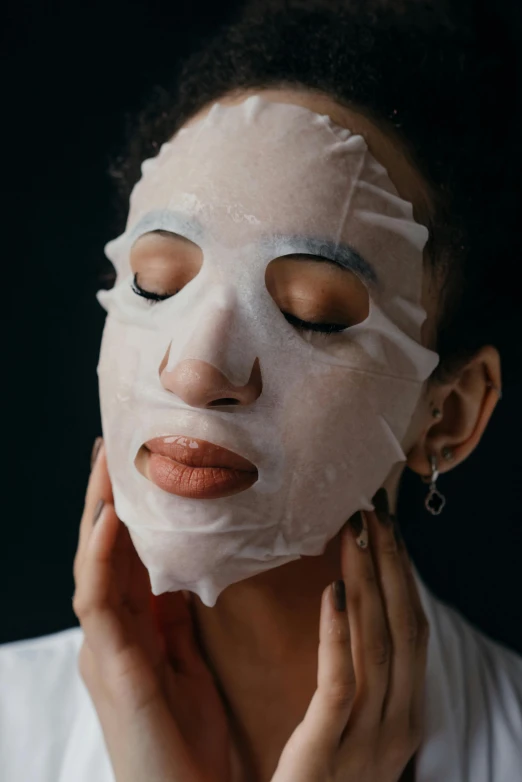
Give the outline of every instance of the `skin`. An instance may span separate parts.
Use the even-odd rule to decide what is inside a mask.
[[[323,556],[307,557],[230,586],[223,592],[214,608],[208,608],[194,595],[194,601],[201,644],[226,696],[232,712],[242,728],[241,741],[263,778],[268,778],[291,732],[303,717],[317,684],[317,634],[321,594],[327,584],[341,577],[340,533],[330,542]],[[449,382],[429,387],[407,437],[408,466],[419,475],[430,475],[429,454],[449,445],[455,454],[451,466],[439,458],[440,472],[452,469],[469,456],[478,444],[498,399],[497,393],[485,384],[490,380],[500,389],[500,358],[495,347],[485,346],[460,373]],[[371,153],[387,170],[401,197],[413,203],[415,220],[427,226],[432,207],[428,187],[397,141],[360,113],[340,105],[329,97],[308,91],[271,89],[245,91],[227,96],[220,101],[229,105],[240,103],[255,92],[270,100],[296,104],[330,116],[334,122],[364,136]],[[216,397],[234,396],[234,389],[223,390],[228,381],[213,368],[194,361],[185,382],[191,387],[192,404],[197,403],[198,391],[210,403],[214,385]],[[423,328],[423,344],[432,347],[436,330],[439,284],[426,269],[423,300],[428,316]],[[258,394],[259,381],[254,372],[249,383],[235,398],[244,405]],[[386,482],[391,508],[395,511],[401,467]],[[442,411],[442,418],[434,420],[430,404]],[[193,117],[187,125],[206,115],[206,109]]]
[[[334,682],[351,680],[354,665],[356,678],[367,682],[367,689],[354,704],[353,693],[336,705],[323,699],[323,722],[333,714],[342,727],[353,707],[353,716],[358,717],[382,686],[383,664],[375,665],[376,642],[383,636],[384,616],[371,562],[379,573],[395,656],[408,672],[415,669],[404,644],[405,611],[415,604],[414,590],[406,591],[408,567],[404,550],[398,558],[392,535],[368,512],[370,549],[358,549],[353,535],[337,534],[320,557],[305,557],[226,588],[213,608],[205,607],[196,595],[190,596],[197,647],[216,680],[226,708],[227,719],[249,779],[259,782],[293,782],[304,777],[284,749],[297,726],[303,722],[318,686],[318,669],[326,682],[328,668],[338,670]],[[176,743],[177,725],[190,724],[190,715],[178,714],[186,703],[210,704],[216,713],[204,735],[215,735],[211,725],[218,724],[220,707],[208,678],[186,699],[175,694],[180,682],[163,661],[147,609],[147,576],[123,528],[121,535],[138,576],[130,578],[128,590],[142,590],[129,598],[124,581],[129,575],[128,563],[122,561],[120,575],[110,577],[107,566],[118,529],[104,457],[99,458],[91,478],[75,564],[77,591],[74,607],[89,641],[82,649],[80,670],[95,701],[119,781],[144,778],[139,762],[151,759],[150,746],[141,754],[138,749],[148,731],[167,737],[155,757],[159,779],[179,778],[180,763],[189,763],[181,749],[164,757]],[[430,474],[428,454],[437,453],[441,472],[454,467],[470,455],[480,440],[499,396],[492,385],[501,388],[499,354],[492,346],[484,346],[458,374],[443,383],[428,384],[403,443],[410,468],[422,476]],[[428,225],[432,207],[429,190],[393,134],[380,129],[365,116],[322,95],[302,90],[255,90],[270,100],[293,103],[330,116],[335,122],[363,135],[373,156],[385,166],[400,195],[412,203],[416,220]],[[328,321],[328,315],[364,317],[364,300],[352,279],[318,280],[312,263],[308,271],[287,261],[274,268],[268,285],[275,300],[306,320],[302,307]],[[161,383],[193,406],[210,407],[215,400],[230,396],[240,404],[252,404],[262,391],[261,369],[256,361],[248,384],[237,390],[216,369],[202,362],[189,361],[167,374],[165,357],[158,368]],[[328,650],[331,623],[345,621],[332,616],[327,586],[342,577],[345,581],[349,614],[356,615],[353,662],[348,644]],[[371,725],[368,721],[362,735],[353,724],[342,768],[342,779],[396,781],[389,757],[384,769],[363,758],[361,767],[349,768],[350,759],[360,757],[361,735],[368,736]],[[166,279],[168,264],[150,263],[158,237],[145,237],[137,245],[131,261],[145,288],[167,289],[185,281]],[[428,317],[422,331],[423,345],[433,347],[436,330],[440,284],[425,267],[423,301]],[[309,733],[303,746],[297,745],[296,758],[319,739],[321,716],[307,717]],[[333,292],[346,283],[353,306],[351,313],[339,313]],[[391,513],[395,511],[401,468],[394,471],[386,481]],[[196,273],[201,260],[188,242],[185,269],[189,279]],[[172,617],[183,608],[172,594],[156,599]],[[328,761],[310,780],[341,779],[330,772],[335,762],[330,752]],[[107,503],[95,535],[92,530],[92,516],[99,496]],[[207,742],[195,752],[201,762],[207,753],[209,768],[215,769],[218,755],[210,757]],[[230,104],[243,101],[254,91],[244,91],[221,100]],[[122,731],[123,713],[139,712],[139,720],[130,719],[127,732]],[[439,458],[442,447],[451,447],[455,456],[450,464]],[[370,758],[385,756],[385,749],[374,741]],[[179,643],[179,626],[173,621],[172,643]],[[273,776],[283,754],[289,765]],[[410,748],[397,767],[401,770],[414,749]],[[331,741],[336,728],[322,728]],[[417,627],[422,627],[422,617],[416,604]],[[184,748],[197,741],[186,734]],[[347,623],[337,627],[346,640]],[[442,416],[433,418],[433,407],[442,411]],[[181,778],[192,779],[185,766]],[[182,656],[178,649],[174,656],[178,664]],[[150,714],[146,727],[142,715]]]
[[[206,664],[196,637],[197,624],[187,592],[166,592],[156,597],[151,594],[149,575],[134,547],[128,530],[116,514],[104,446],[98,437],[80,528],[79,544],[74,563],[75,593],[72,605],[84,632],[77,665],[97,713],[116,782],[240,782],[413,782],[413,756],[422,741],[425,674],[429,629],[405,546],[395,535],[391,517],[384,511],[362,513],[363,531],[345,523],[341,537],[341,569],[346,589],[346,605],[335,600],[331,584],[322,592],[317,661],[317,686],[304,717],[293,730],[275,766],[255,769],[233,717],[217,688],[221,686]],[[230,749],[233,739],[242,756],[240,776],[232,773]],[[285,706],[285,691],[279,694],[281,706]]]
[[[322,557],[306,557],[228,587],[220,596],[215,607],[209,608],[193,595],[200,641],[210,665],[217,676],[235,719],[241,727],[241,743],[262,779],[269,779],[288,737],[304,715],[317,684],[317,634],[321,595],[327,584],[341,578],[340,533],[330,542]],[[406,438],[407,465],[422,477],[430,474],[429,453],[437,453],[441,473],[454,468],[471,454],[480,440],[498,399],[496,391],[487,385],[488,381],[501,388],[500,359],[495,347],[485,345],[459,374],[443,384],[429,384]],[[270,89],[240,92],[221,99],[222,104],[238,104],[255,92],[270,100],[296,104],[329,116],[338,124],[363,135],[373,156],[386,168],[401,197],[413,203],[415,220],[427,226],[432,209],[429,189],[398,141],[359,112],[344,107],[328,97],[307,91]],[[249,383],[238,394],[215,368],[195,361],[184,369],[183,383],[161,376],[172,390],[183,395],[190,385],[191,404],[210,404],[213,398],[235,397],[240,404],[248,404],[260,394],[259,378],[254,371]],[[423,330],[423,345],[433,347],[437,321],[439,285],[425,266],[423,304],[428,314]],[[391,510],[395,511],[402,466],[390,475],[386,483]],[[439,457],[444,445],[453,448],[454,458],[450,465]],[[442,418],[433,419],[432,407],[442,410]],[[191,119],[189,125],[206,114],[206,108]]]

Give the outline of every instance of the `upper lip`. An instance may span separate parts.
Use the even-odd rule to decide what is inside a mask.
[[[229,450],[207,441],[182,435],[171,435],[151,439],[144,444],[149,451],[162,455],[182,464],[195,467],[218,467],[249,472],[257,472],[257,468],[248,460]]]

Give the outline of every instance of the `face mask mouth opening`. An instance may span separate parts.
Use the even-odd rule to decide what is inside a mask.
[[[257,468],[251,462],[228,450],[208,442],[179,436],[156,438],[142,445],[133,463],[141,475],[167,493],[191,499],[216,499],[233,495],[242,492],[254,485],[259,477]]]

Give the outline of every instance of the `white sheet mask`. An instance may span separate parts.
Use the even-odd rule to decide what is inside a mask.
[[[319,555],[355,510],[373,508],[371,499],[396,464],[406,459],[401,445],[427,379],[439,361],[437,354],[421,346],[421,326],[427,315],[421,304],[424,247],[429,231],[414,221],[411,204],[400,198],[385,169],[372,157],[362,137],[303,107],[269,101],[256,95],[233,107],[215,103],[205,117],[185,128],[142,166],[142,177],[132,192],[126,231],[104,249],[118,272],[114,289],[97,294],[108,313],[98,367],[103,431],[116,509],[148,571],[154,595],[182,589],[193,591],[210,607],[226,586],[307,555]],[[365,321],[334,334],[302,333],[288,322],[267,290],[264,273],[271,260],[294,252],[336,257],[360,278],[369,292],[369,314]],[[134,461],[141,446],[151,438],[176,435],[203,439],[247,457],[258,469],[258,482],[241,493],[218,499],[187,499],[163,491],[137,471]],[[138,237],[157,228],[181,234],[201,247],[203,261],[199,271],[175,296],[152,305],[132,292],[131,247]],[[166,371],[174,371],[187,359],[199,359],[218,369],[235,387],[248,384],[256,357],[260,363],[263,391],[253,403],[218,408],[192,406],[163,386],[158,369],[170,346]]]

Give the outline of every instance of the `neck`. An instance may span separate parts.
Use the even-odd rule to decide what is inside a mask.
[[[321,594],[328,584],[342,577],[340,557],[341,537],[340,531],[328,544],[322,555],[300,559],[229,586],[220,595],[214,607],[206,607],[197,596],[192,595],[197,635],[203,654],[216,678],[229,711],[230,720],[235,727],[236,742],[244,747],[256,769],[251,778],[270,779],[284,745],[305,714],[317,683],[317,653]],[[399,472],[385,482],[390,500],[390,511],[395,512]],[[273,758],[268,746],[273,739]]]

